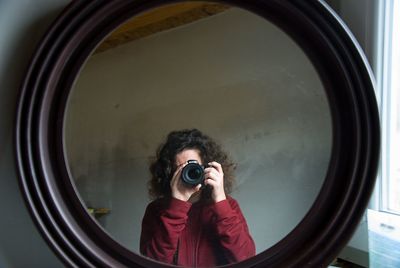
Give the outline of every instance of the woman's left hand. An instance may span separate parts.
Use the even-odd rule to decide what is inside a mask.
[[[218,202],[226,199],[226,197],[224,189],[224,174],[222,168],[222,166],[218,163],[214,161],[207,164],[210,166],[205,169],[205,182],[204,180],[205,185],[210,185],[212,188],[212,198],[214,202]]]

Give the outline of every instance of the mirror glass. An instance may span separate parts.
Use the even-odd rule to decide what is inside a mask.
[[[256,246],[256,253],[264,251],[286,236],[304,217],[318,194],[326,175],[332,147],[332,124],[327,96],[316,70],[301,48],[284,32],[268,21],[246,10],[208,2],[186,2],[154,9],[135,17],[111,33],[88,59],[79,74],[69,96],[64,125],[64,145],[67,164],[79,196],[89,212],[109,235],[121,244],[138,254],[142,219],[147,205],[150,201],[147,183],[150,179],[149,164],[159,145],[171,130],[196,128],[218,141],[237,165],[235,185],[231,194],[238,202],[245,217]]]

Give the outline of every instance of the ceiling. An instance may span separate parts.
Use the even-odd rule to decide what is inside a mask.
[[[99,53],[126,43],[163,31],[194,22],[195,21],[206,18],[225,11],[231,7],[227,5],[205,2],[187,2],[183,3],[168,5],[157,8],[136,16],[122,25],[110,34],[98,47],[94,53]]]

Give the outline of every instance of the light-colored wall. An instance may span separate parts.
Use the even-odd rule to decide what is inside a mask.
[[[259,252],[276,243],[292,230],[305,215],[318,193],[324,178],[329,160],[331,147],[331,121],[325,93],[316,72],[307,58],[288,36],[267,21],[242,10],[234,9],[222,14],[127,44],[94,56],[89,61],[80,75],[70,99],[66,124],[66,146],[71,169],[82,197],[89,206],[111,208],[111,214],[100,218],[100,222],[111,235],[131,249],[138,251],[141,220],[148,200],[146,186],[148,178],[148,158],[154,154],[157,146],[170,130],[196,127],[220,141],[238,164],[237,176],[238,184],[233,194],[242,207]]]
[[[13,147],[13,128],[17,98],[19,91],[19,87],[30,58],[37,43],[51,22],[68,1],[64,0],[37,0],[33,1],[23,0],[16,1],[0,1],[0,124],[0,234],[0,267],[4,268],[35,267],[64,267],[61,263],[47,246],[34,225],[29,215],[19,190],[15,166]]]

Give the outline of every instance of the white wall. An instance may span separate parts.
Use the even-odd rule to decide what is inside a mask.
[[[19,192],[18,181],[16,173],[13,149],[13,127],[15,115],[17,97],[24,72],[35,47],[40,38],[55,16],[69,2],[62,0],[38,0],[32,1],[24,0],[12,1],[0,1],[0,79],[1,83],[0,90],[0,213],[0,267],[64,267],[58,259],[53,254],[39,234],[32,221],[24,204],[23,198]]]
[[[138,251],[141,219],[148,200],[146,186],[148,178],[148,158],[154,155],[157,146],[170,130],[196,127],[220,141],[238,163],[238,185],[233,194],[238,200],[244,212],[259,253],[276,243],[291,231],[305,215],[319,191],[327,169],[331,146],[331,121],[326,97],[321,83],[312,65],[297,45],[281,31],[263,19],[242,10],[233,9],[220,15],[127,44],[93,56],[82,71],[70,99],[66,128],[66,145],[71,168],[82,197],[89,206],[111,208],[111,214],[101,218],[100,222],[111,235],[129,248]]]

